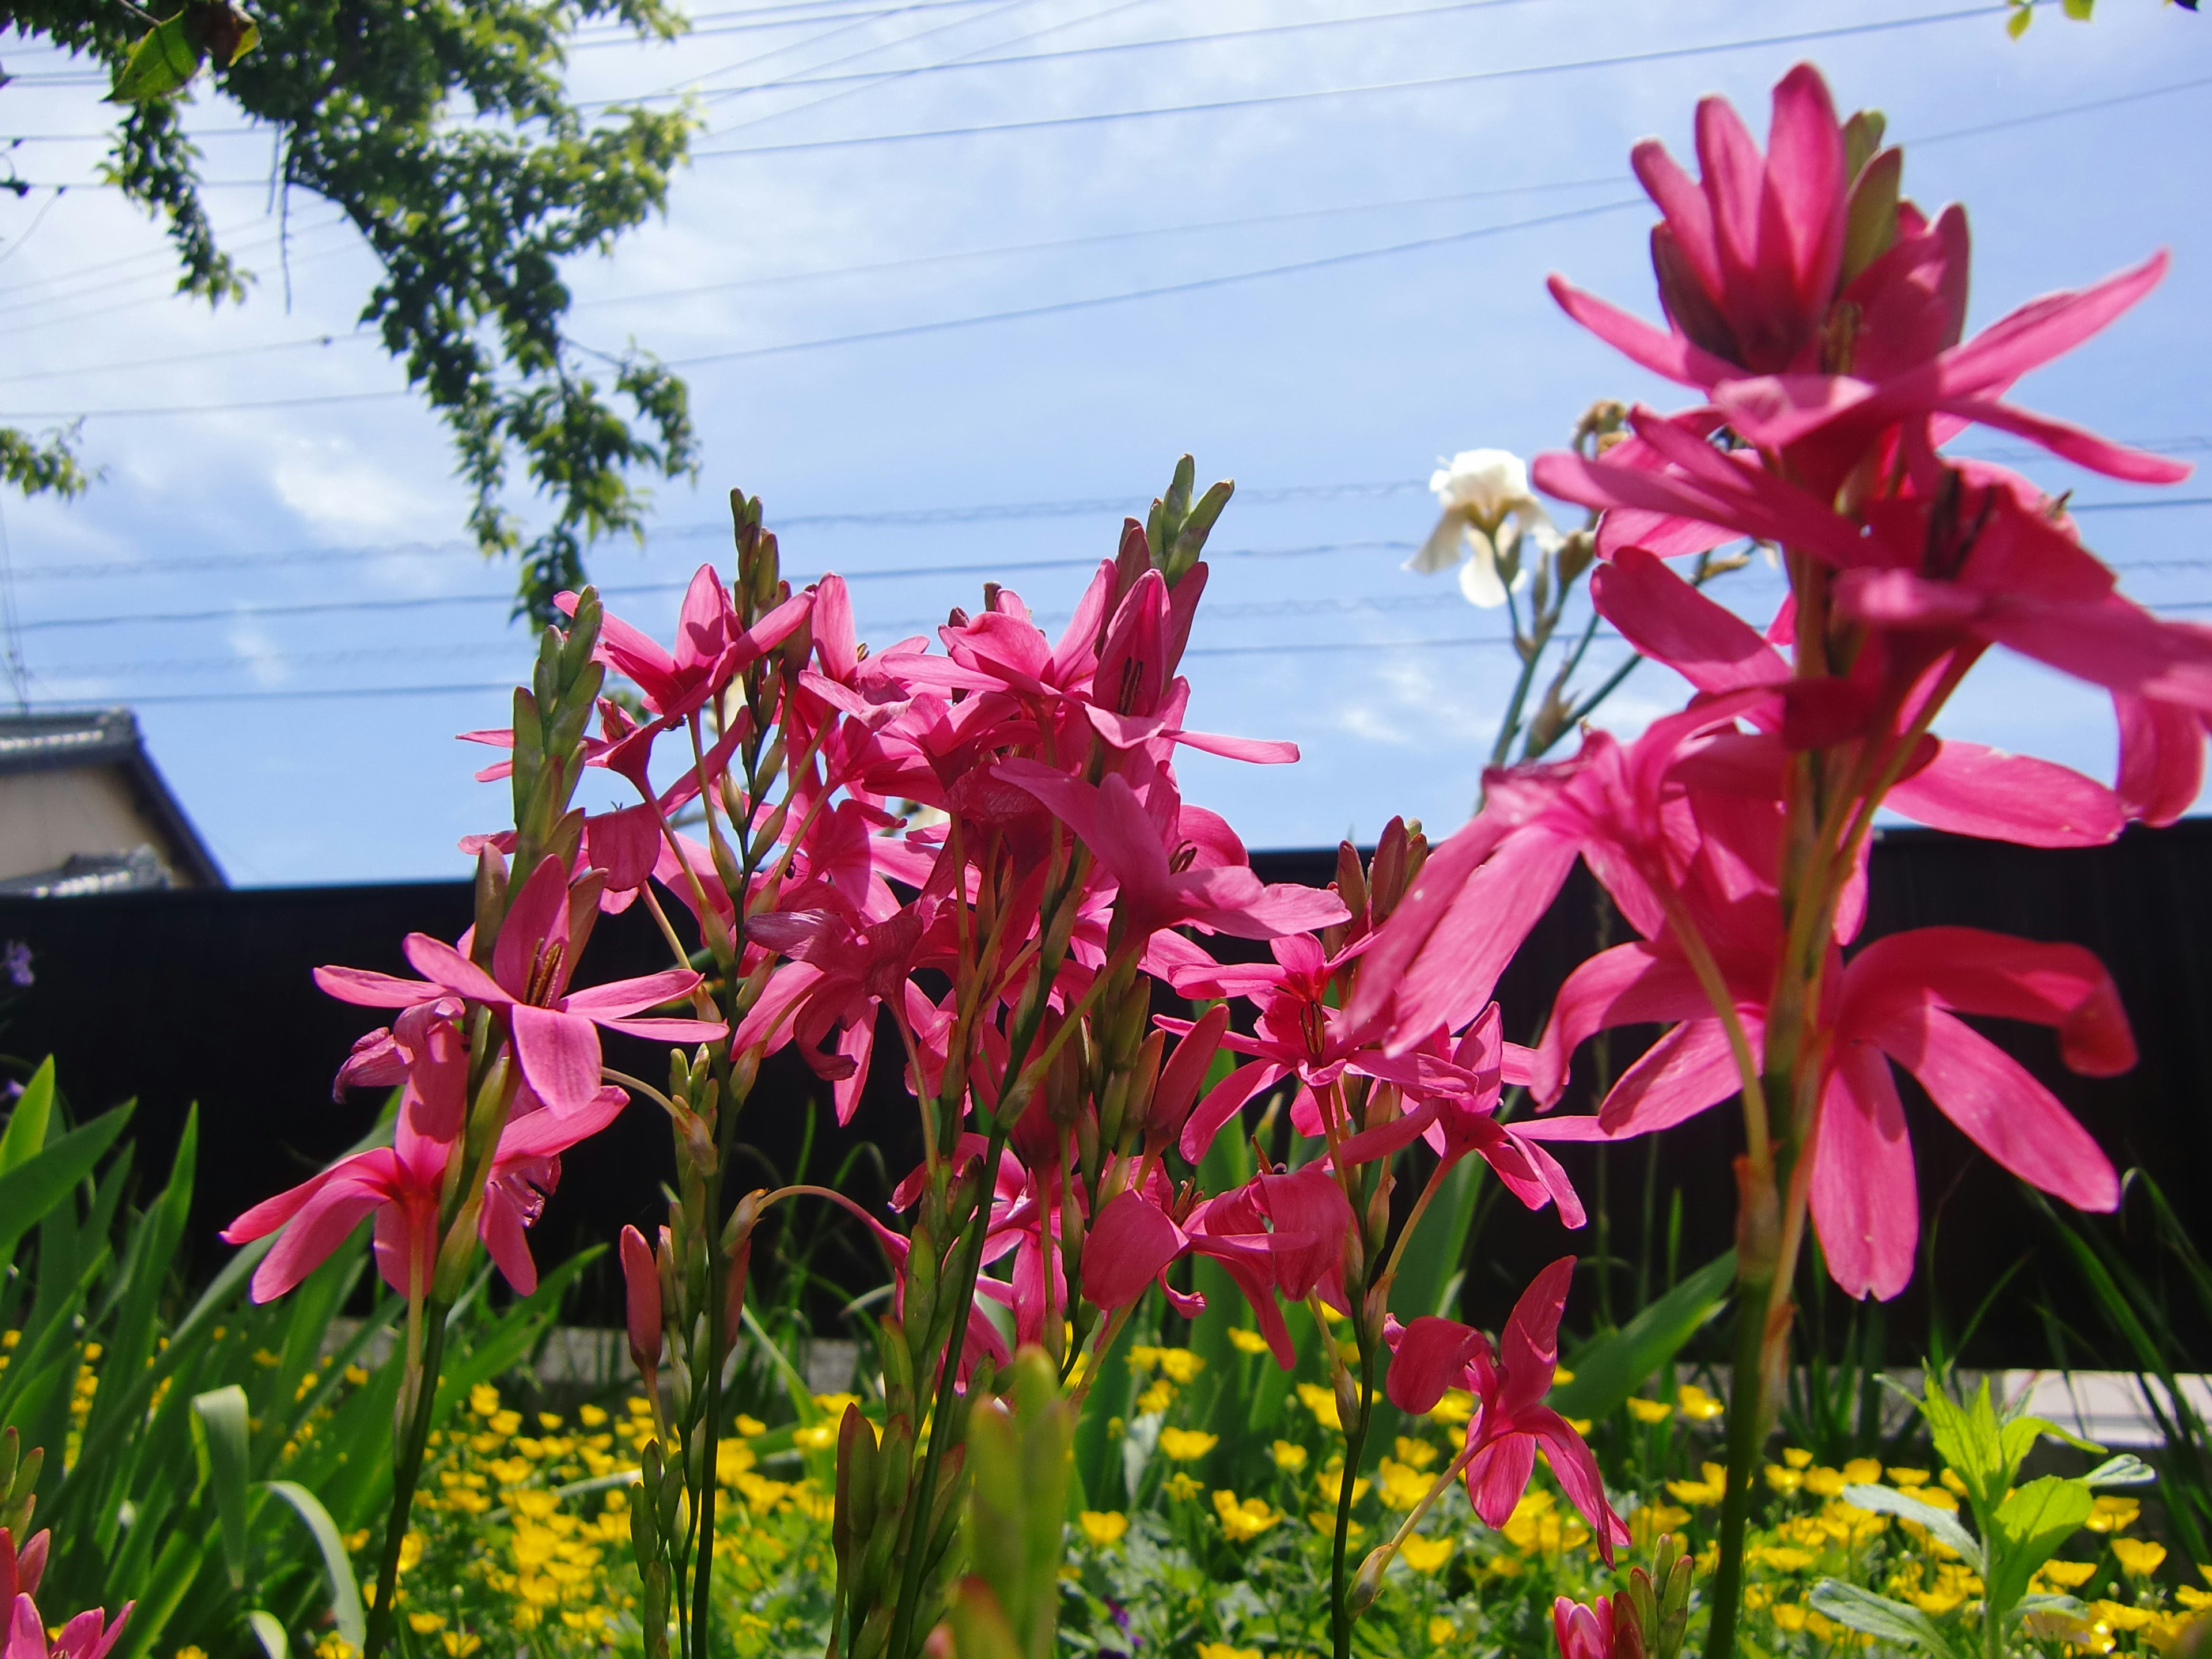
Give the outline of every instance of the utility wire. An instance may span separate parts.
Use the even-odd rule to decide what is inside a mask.
[[[1402,254],[1615,212],[1643,204],[1638,197],[1390,245],[1121,292],[847,334],[665,359],[667,368],[684,368],[920,336],[1086,310],[1267,279]],[[0,412],[0,419],[24,421],[155,417],[318,407],[397,399],[414,396],[410,389],[400,388],[203,404],[102,409]]]
[[[1980,5],[1943,12],[1733,40],[1664,48],[1549,64],[1476,70],[1419,79],[1254,95],[1142,109],[1099,112],[961,126],[692,151],[693,161],[892,144],[923,140],[1074,127],[1185,114],[1208,113],[1338,98],[1366,96],[1513,80],[1724,54],[1736,52],[1892,32],[2000,15],[2004,8]]]

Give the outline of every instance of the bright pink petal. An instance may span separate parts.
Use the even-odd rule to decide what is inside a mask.
[[[2129,817],[2158,827],[2171,823],[2190,811],[2203,788],[2206,735],[2204,722],[2196,709],[2117,693],[2113,699],[2119,732],[2119,757],[2116,791]]]
[[[1433,1409],[1449,1389],[1466,1386],[1466,1375],[1470,1357],[1487,1344],[1480,1333],[1457,1322],[1437,1316],[1424,1316],[1409,1322],[1392,1351],[1386,1382],[1386,1393],[1392,1403],[1408,1413],[1419,1415]]]
[[[1600,1107],[1598,1121],[1611,1137],[1621,1138],[1666,1129],[1739,1093],[1742,1086],[1741,1075],[1725,1031],[1717,1018],[1688,1020],[1664,1035],[1621,1076]],[[1759,1032],[1743,1010],[1739,1010],[1755,1056],[1759,1051]]]
[[[1200,1163],[1221,1129],[1259,1090],[1273,1083],[1283,1075],[1283,1067],[1259,1061],[1233,1070],[1206,1094],[1185,1121],[1179,1139],[1179,1152],[1194,1166]]]
[[[257,1268],[252,1282],[252,1300],[264,1304],[290,1291],[336,1251],[363,1218],[397,1196],[388,1176],[377,1171],[369,1152],[328,1173],[291,1218],[283,1233]]]
[[[438,998],[446,988],[422,981],[407,980],[368,970],[335,965],[318,967],[313,971],[314,983],[328,995],[355,1005],[375,1007],[406,1007]]]
[[[1555,1000],[1550,1019],[1532,1060],[1531,1093],[1542,1108],[1555,1104],[1565,1091],[1571,1059],[1582,1042],[1601,1030],[1621,1024],[1674,1022],[1709,1013],[1708,1000],[1694,974],[1678,956],[1641,941],[1615,947],[1586,959],[1571,974]]]
[[[1715,693],[1746,686],[1776,684],[1790,678],[1788,664],[1748,623],[1703,594],[1652,554],[1640,548],[1626,548],[1590,574],[1593,604],[1639,652],[1680,672],[1698,690]]]
[[[701,975],[688,969],[669,969],[647,975],[611,982],[569,993],[562,1001],[562,1011],[597,1020],[625,1016],[685,999],[701,982]]]
[[[2020,1065],[1959,1020],[1933,1006],[1892,1011],[1863,1035],[1917,1077],[1939,1109],[2006,1170],[2086,1211],[2109,1212],[2118,1207],[2118,1178],[2100,1147],[2060,1103]]]
[[[1484,1403],[1517,1414],[1548,1392],[1558,1362],[1557,1334],[1577,1258],[1571,1255],[1555,1260],[1531,1280],[1518,1299],[1500,1338],[1499,1358],[1507,1379],[1501,1400]]]
[[[2094,846],[2108,843],[2117,836],[2127,820],[2120,797],[2095,781],[2057,763],[1947,738],[1929,763],[1891,789],[1883,805],[1919,823],[1952,832],[2043,848]]]
[[[1553,298],[1569,317],[1638,364],[1666,378],[1687,386],[1709,386],[1739,372],[1735,366],[1702,349],[1680,334],[1662,331],[1554,275],[1547,280]]]
[[[1152,1201],[1135,1191],[1125,1191],[1110,1201],[1094,1220],[1083,1254],[1081,1277],[1085,1297],[1109,1312],[1134,1301],[1187,1247],[1189,1242],[1180,1228]]]
[[[1610,1566],[1614,1547],[1631,1542],[1629,1530],[1607,1502],[1600,1470],[1589,1447],[1571,1425],[1549,1407],[1539,1407],[1522,1413],[1518,1423],[1540,1442],[1562,1490],[1590,1525],[1602,1558]]]
[[[1931,995],[1940,1006],[1962,1012],[2023,1020],[2058,1029],[2063,1056],[2070,1068],[2089,1076],[2114,1076],[2133,1068],[2137,1054],[2116,986],[2096,955],[2076,945],[2035,942],[1974,927],[1942,927],[1911,930],[1876,941],[1856,955],[1844,975],[1841,1026],[1849,1030],[1885,1006],[1910,1006]]]
[[[497,981],[451,945],[424,933],[409,933],[402,947],[410,964],[445,990],[463,997],[495,1006],[507,1004],[514,1000]]]
[[[536,994],[530,983],[533,968],[548,942],[566,942],[568,902],[568,872],[560,860],[550,854],[541,859],[512,898],[494,948],[492,975],[514,998]],[[562,961],[562,981],[574,964]],[[415,962],[419,970],[430,971],[422,963]]]
[[[600,1085],[601,1051],[596,1028],[588,1018],[517,1003],[511,1009],[514,1047],[523,1075],[548,1109],[568,1112],[580,1111],[591,1103]]]
[[[1526,1489],[1534,1470],[1536,1441],[1527,1434],[1510,1433],[1479,1451],[1466,1468],[1465,1477],[1469,1497],[1477,1515],[1492,1528],[1502,1528]]]
[[[479,1235],[494,1262],[517,1295],[529,1296],[537,1290],[538,1274],[526,1235],[526,1219],[512,1197],[502,1188],[495,1186],[486,1191],[479,1218]]]
[[[1813,1159],[1811,1210],[1831,1276],[1851,1297],[1890,1300],[1903,1290],[1912,1274],[1917,1236],[1917,1200],[1913,1156],[1901,1105],[1887,1058],[1870,1046],[1844,1041],[1826,1088]]]

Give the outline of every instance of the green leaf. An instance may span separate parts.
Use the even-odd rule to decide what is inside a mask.
[[[1846,1486],[1841,1494],[1844,1501],[1863,1510],[1894,1516],[1917,1522],[1957,1552],[1978,1575],[1986,1571],[1982,1547],[1954,1515],[1896,1489],[1874,1485],[1854,1485]]]
[[[2092,19],[2094,0],[2063,0],[2063,13],[2069,20],[2087,22]]]
[[[545,1328],[558,1314],[561,1298],[574,1279],[605,1251],[602,1246],[583,1250],[543,1277],[536,1292],[506,1310],[465,1356],[446,1364],[440,1382],[433,1420],[443,1422],[477,1382],[486,1382],[521,1363]]]
[[[2022,1596],[2033,1573],[2082,1525],[2092,1511],[2094,1501],[2087,1484],[2080,1480],[2052,1475],[2033,1480],[2005,1498],[1993,1517],[1990,1540],[1993,1566],[1987,1585],[1990,1607],[2000,1616]]]
[[[195,1395],[191,1401],[196,1443],[203,1453],[203,1474],[213,1493],[230,1582],[234,1589],[244,1589],[248,1559],[246,1509],[250,1462],[249,1409],[243,1388],[232,1384]]]
[[[12,1262],[15,1248],[25,1232],[70,1197],[77,1182],[90,1172],[127,1123],[132,1107],[125,1104],[60,1137],[0,1176],[0,1273]]]
[[[2014,9],[2006,23],[2007,33],[2012,39],[2018,40],[2024,34],[2033,20],[2033,8],[2023,0],[2014,0]]]
[[[46,1146],[54,1097],[54,1060],[51,1055],[41,1063],[18,1098],[3,1133],[0,1133],[0,1176],[17,1168]]]
[[[2157,1480],[2157,1471],[2131,1454],[2114,1455],[2081,1478],[2083,1484],[2090,1487],[2142,1484]]]
[[[1598,1419],[1612,1414],[1652,1374],[1672,1361],[1681,1347],[1727,1304],[1735,1273],[1735,1253],[1731,1249],[1699,1268],[1615,1332],[1584,1346],[1571,1356],[1572,1381],[1553,1389],[1547,1402],[1554,1409],[1569,1417]]]
[[[1825,1579],[1814,1589],[1809,1604],[1817,1611],[1849,1627],[1881,1640],[1916,1646],[1937,1656],[1949,1656],[1951,1646],[1929,1618],[1915,1607],[1832,1578]]]
[[[264,1482],[264,1487],[290,1505],[309,1528],[322,1555],[331,1589],[331,1610],[339,1636],[359,1649],[365,1642],[366,1629],[362,1600],[352,1565],[337,1528],[320,1501],[304,1487],[287,1480]]]
[[[282,1623],[268,1612],[258,1609],[247,1613],[247,1620],[267,1659],[289,1659],[289,1638]]]
[[[759,1321],[752,1308],[749,1304],[741,1309],[741,1322],[776,1372],[796,1415],[798,1427],[815,1426],[823,1417],[805,1382],[778,1345]]]
[[[106,101],[137,104],[161,97],[180,88],[196,74],[203,60],[203,52],[194,40],[187,11],[181,11],[156,26],[135,45],[118,75]]]

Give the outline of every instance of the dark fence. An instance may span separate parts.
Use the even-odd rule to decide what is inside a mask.
[[[0,901],[0,939],[28,945],[37,982],[8,1008],[0,1047],[24,1060],[55,1054],[65,1095],[81,1113],[135,1097],[141,1176],[166,1168],[188,1105],[202,1106],[202,1165],[184,1272],[203,1276],[224,1252],[213,1233],[241,1208],[304,1176],[362,1135],[374,1113],[367,1097],[334,1103],[329,1080],[353,1040],[378,1017],[321,996],[308,975],[321,962],[407,973],[399,942],[411,930],[453,939],[469,921],[469,888],[457,882],[397,885],[141,893],[61,901]],[[2142,1063],[2122,1079],[2084,1079],[2063,1071],[2051,1032],[1995,1024],[1986,1029],[2076,1113],[2118,1164],[2154,1172],[2197,1238],[2212,1240],[2212,1195],[2201,1175],[2212,1152],[2211,819],[2127,835],[2110,848],[2051,853],[1910,830],[1884,836],[1874,852],[1869,938],[1934,923],[1965,924],[2090,947],[2112,968],[2135,1026]],[[1911,1361],[1935,1301],[1955,1329],[2000,1285],[1968,1353],[1980,1364],[2043,1364],[2053,1319],[2094,1334],[2084,1290],[2018,1185],[1929,1106],[1904,1081],[1933,1262],[1889,1316],[1893,1361]],[[1658,1138],[1655,1162],[1645,1145],[1561,1152],[1588,1200],[1605,1190],[1616,1296],[1626,1298],[1647,1249],[1655,1278],[1669,1253],[1686,1271],[1730,1243],[1737,1117],[1725,1108]],[[643,1105],[572,1158],[536,1234],[542,1259],[656,1218],[669,1159],[664,1125]],[[1601,916],[1595,889],[1578,873],[1498,987],[1510,1035],[1532,1038],[1563,975],[1597,945]],[[895,1055],[880,1050],[858,1118],[843,1132],[823,1123],[808,1157],[816,1179],[864,1141],[883,1149],[847,1177],[870,1202],[913,1160],[915,1123]],[[1555,1255],[1601,1246],[1506,1202],[1486,1210],[1468,1279],[1468,1305],[1487,1324],[1503,1315],[1512,1289]],[[788,1174],[799,1158],[823,1088],[787,1055],[768,1072],[742,1127],[749,1164]],[[603,920],[591,947],[590,978],[648,972],[665,963],[665,945],[636,911]],[[1291,853],[1255,857],[1270,880],[1327,881],[1334,854]],[[610,1062],[651,1079],[665,1071],[665,1054],[613,1038]],[[1611,1054],[1616,1074],[1642,1044],[1623,1033]],[[845,1263],[864,1285],[872,1269],[855,1258]]]

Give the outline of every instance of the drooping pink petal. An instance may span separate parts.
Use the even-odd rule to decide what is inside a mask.
[[[1565,1090],[1571,1057],[1581,1043],[1600,1030],[1622,1024],[1680,1021],[1710,1012],[1705,995],[1695,975],[1678,955],[1645,942],[1616,946],[1589,958],[1574,969],[1558,994],[1548,1024],[1532,1059],[1531,1093],[1541,1108],[1555,1104]]]
[[[538,1274],[526,1235],[526,1218],[503,1186],[496,1183],[487,1189],[479,1215],[479,1236],[494,1263],[517,1294],[528,1297],[537,1290]]]
[[[1969,927],[1936,927],[1895,933],[1869,945],[1854,958],[1844,976],[1840,1028],[1850,1030],[1886,1006],[1908,1006],[1931,996],[1940,1006],[1962,1012],[2023,1020],[2057,1028],[2068,1066],[2087,1076],[2115,1076],[2133,1068],[2137,1054],[2124,1009],[2109,973],[2093,952],[2073,944],[2037,942]]]
[[[1194,1166],[1201,1161],[1220,1130],[1256,1092],[1283,1077],[1284,1067],[1256,1061],[1232,1071],[1205,1095],[1186,1121],[1179,1136],[1178,1148],[1185,1160]]]
[[[406,935],[402,949],[411,966],[454,994],[495,1006],[507,1004],[514,1000],[501,984],[451,945],[420,933]]]
[[[1084,1297],[1109,1312],[1134,1301],[1187,1247],[1189,1242],[1181,1229],[1152,1200],[1131,1189],[1110,1200],[1092,1223],[1083,1255],[1081,1275]]]
[[[601,1050],[597,1031],[590,1018],[518,1003],[510,1008],[515,1053],[524,1077],[550,1109],[577,1111],[589,1104],[600,1085]]]
[[[2014,1060],[1952,1015],[1924,1005],[1889,1010],[1863,1033],[1864,1040],[1879,1047],[1917,1077],[1938,1108],[1999,1164],[2022,1179],[2086,1211],[2108,1212],[2118,1207],[2118,1176],[2096,1143],[2058,1101]]]
[[[1936,829],[2033,847],[2080,847],[2108,844],[2125,825],[2126,815],[2120,797],[2094,781],[2054,763],[1945,738],[1933,760],[1890,790],[1883,804],[1906,817]]]
[[[1709,386],[1737,373],[1734,366],[1701,349],[1680,334],[1663,331],[1554,275],[1547,279],[1550,293],[1569,317],[1642,366],[1663,377],[1687,386]]]
[[[1607,1500],[1602,1479],[1595,1458],[1579,1433],[1553,1410],[1540,1405],[1522,1414],[1517,1422],[1540,1444],[1563,1492],[1589,1522],[1602,1559],[1610,1565],[1614,1547],[1631,1542],[1629,1530]]]
[[[1464,1472],[1467,1487],[1474,1511],[1491,1528],[1502,1528],[1527,1488],[1534,1464],[1537,1441],[1528,1434],[1510,1433],[1478,1451]]]
[[[1666,1129],[1735,1096],[1742,1088],[1741,1075],[1723,1024],[1717,1018],[1687,1020],[1667,1033],[1625,1072],[1599,1108],[1598,1122],[1610,1137],[1623,1138]],[[1760,1029],[1747,1010],[1737,1011],[1756,1059],[1760,1042]]]
[[[1917,1200],[1913,1156],[1902,1109],[1887,1058],[1869,1045],[1846,1041],[1839,1044],[1825,1092],[1814,1156],[1810,1208],[1831,1276],[1849,1295],[1887,1301],[1899,1294],[1911,1276],[1917,1237]]]
[[[2194,709],[2124,694],[2116,694],[2113,698],[2119,733],[2119,756],[2116,791],[2129,817],[2157,827],[2171,823],[2188,811],[2203,788],[2207,730],[2201,714]]]
[[[364,1218],[397,1196],[391,1173],[375,1159],[375,1149],[326,1172],[289,1220],[282,1237],[256,1269],[251,1286],[252,1300],[262,1304],[285,1294],[328,1259]]]
[[[1386,1395],[1400,1409],[1413,1415],[1425,1414],[1436,1406],[1449,1389],[1466,1386],[1466,1371],[1471,1356],[1487,1343],[1480,1333],[1456,1321],[1425,1315],[1407,1323],[1392,1351],[1385,1386]]]
[[[407,980],[369,970],[332,965],[318,967],[313,971],[314,983],[328,995],[358,1006],[393,1008],[406,1007],[433,1000],[442,994],[443,987],[422,981]]]

